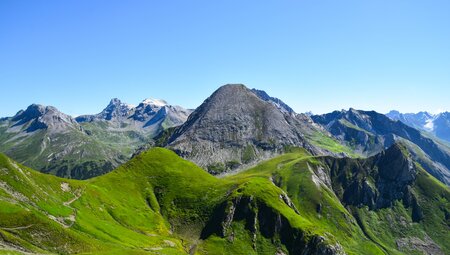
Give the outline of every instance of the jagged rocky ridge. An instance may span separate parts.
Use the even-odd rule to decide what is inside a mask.
[[[448,185],[450,184],[450,148],[444,144],[399,121],[394,121],[382,114],[372,111],[364,111],[351,109],[349,110],[335,111],[328,114],[310,116],[314,121],[325,128],[340,141],[359,153],[366,156],[373,155],[392,145],[397,141],[404,141],[406,145],[417,161],[421,163],[425,169],[437,178]]]
[[[281,100],[277,98],[269,96],[265,91],[256,89],[252,89],[251,91],[257,95],[257,96],[263,100],[271,103],[277,107],[279,109],[284,112],[292,114],[295,114],[295,111],[289,106]]]
[[[329,157],[321,158],[326,164],[329,176],[330,176],[333,189],[344,204],[358,206],[368,206],[369,209],[373,210],[392,207],[394,202],[398,200],[402,201],[406,207],[412,206],[414,208],[413,213],[413,219],[420,220],[422,214],[417,203],[417,199],[411,190],[411,188],[416,178],[418,170],[413,160],[403,145],[396,143],[388,149],[380,153],[366,159],[337,158]]]
[[[102,112],[94,115],[84,115],[76,117],[76,121],[83,125],[85,123],[101,125],[108,125],[107,131],[110,132],[132,131],[138,134],[144,134],[147,136],[153,137],[164,129],[183,124],[191,112],[191,111],[178,106],[169,105],[166,101],[158,99],[145,99],[135,107],[125,103],[123,103],[115,97]]]

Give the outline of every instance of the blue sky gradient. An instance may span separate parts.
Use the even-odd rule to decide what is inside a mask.
[[[415,1],[411,0],[365,1],[304,0],[300,1],[116,1],[106,0],[52,1],[29,1],[1,0],[0,5],[0,116],[10,116],[32,103],[52,105],[69,114],[74,115],[100,112],[112,98],[116,97],[135,105],[146,97],[160,98],[188,108],[195,108],[219,86],[228,83],[243,83],[252,88],[262,89],[286,102],[298,112],[322,113],[349,107],[385,112],[393,108],[405,112],[450,110],[450,0]]]

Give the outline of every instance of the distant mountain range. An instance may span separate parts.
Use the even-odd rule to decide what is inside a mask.
[[[349,110],[336,111],[328,114],[310,116],[314,121],[324,127],[340,141],[351,148],[356,152],[364,156],[371,156],[389,147],[397,141],[403,141],[414,156],[416,161],[420,162],[424,168],[434,176],[448,185],[450,185],[450,148],[445,144],[438,140],[434,139],[407,125],[401,122],[392,120],[384,115],[373,111],[363,111],[351,109]]]
[[[426,131],[441,139],[445,141],[450,142],[450,112],[444,112],[437,114],[432,114],[427,112],[411,113],[401,113],[397,111],[393,110],[385,115],[394,120],[398,120],[410,126],[420,130]]]
[[[165,128],[181,124],[186,120],[191,111],[177,106],[172,106],[161,100],[146,99],[135,108],[116,99],[112,99],[108,106],[99,114],[81,116],[74,118],[59,111],[54,107],[32,104],[25,110],[19,111],[15,116],[0,119],[0,151],[26,165],[40,170],[46,173],[51,173],[63,177],[79,179],[85,179],[108,172],[129,159],[135,149],[150,141],[152,137]]]

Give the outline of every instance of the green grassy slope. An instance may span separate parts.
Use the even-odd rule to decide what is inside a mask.
[[[5,156],[0,155],[0,255],[7,250],[12,252],[104,254],[273,254],[278,253],[297,254],[301,251],[311,254],[337,254],[343,250],[349,254],[400,254],[391,242],[400,235],[391,227],[371,216],[386,217],[384,211],[371,211],[363,207],[349,211],[330,188],[320,181],[318,169],[323,168],[326,172],[326,166],[320,159],[300,150],[272,159],[244,172],[220,179],[210,175],[192,163],[182,159],[168,149],[155,148],[141,154],[115,170],[105,175],[84,181],[69,180],[39,173],[15,163]],[[426,233],[447,252],[449,248],[442,243],[441,234],[431,232],[444,231],[440,213],[433,218],[428,216],[435,207],[448,205],[448,190],[421,170],[416,186],[421,198],[436,197],[436,203],[424,210],[424,221],[415,225],[414,232]],[[362,228],[355,218],[356,212],[373,231],[383,228],[393,234],[377,241]],[[395,213],[396,207],[390,211]]]
[[[252,242],[259,243],[262,249],[274,252],[278,249],[286,249],[283,243],[274,244],[269,238],[259,235],[257,240],[249,241],[253,235],[239,221],[233,222],[233,226],[239,226],[240,231],[235,233],[236,242],[231,242],[214,231],[216,222],[210,220],[220,212],[221,204],[233,202],[236,198],[254,198],[253,206],[266,206],[273,213],[287,219],[286,227],[301,228],[303,220],[279,197],[283,191],[266,180],[264,181],[258,179],[248,182],[221,180],[210,175],[192,163],[181,159],[172,152],[164,149],[153,149],[138,156],[109,174],[84,181],[67,180],[39,173],[17,164],[3,155],[0,159],[1,175],[0,204],[0,229],[2,244],[10,249],[24,249],[31,252],[80,253],[103,253],[107,254],[140,253],[176,254],[197,253],[222,254],[225,250],[230,254],[238,254],[239,250],[252,250]],[[310,230],[299,241],[306,242],[318,232]]]

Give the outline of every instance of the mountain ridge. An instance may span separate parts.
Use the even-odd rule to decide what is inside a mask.
[[[400,139],[403,139],[411,142],[421,149],[419,153],[414,145],[409,149],[418,157],[415,159],[422,163],[427,170],[434,176],[448,185],[450,184],[450,148],[446,145],[425,135],[419,131],[399,121],[395,121],[382,114],[372,111],[366,111],[356,110],[352,108],[348,110],[337,111],[327,114],[310,116],[314,121],[325,128],[339,140],[343,143],[351,147],[355,150],[367,156],[373,155],[390,146]]]
[[[401,113],[397,111],[393,110],[385,115],[394,120],[398,120],[410,126],[430,133],[438,138],[443,140],[450,143],[450,113],[446,111],[440,113],[434,114],[424,111],[416,113]]]

